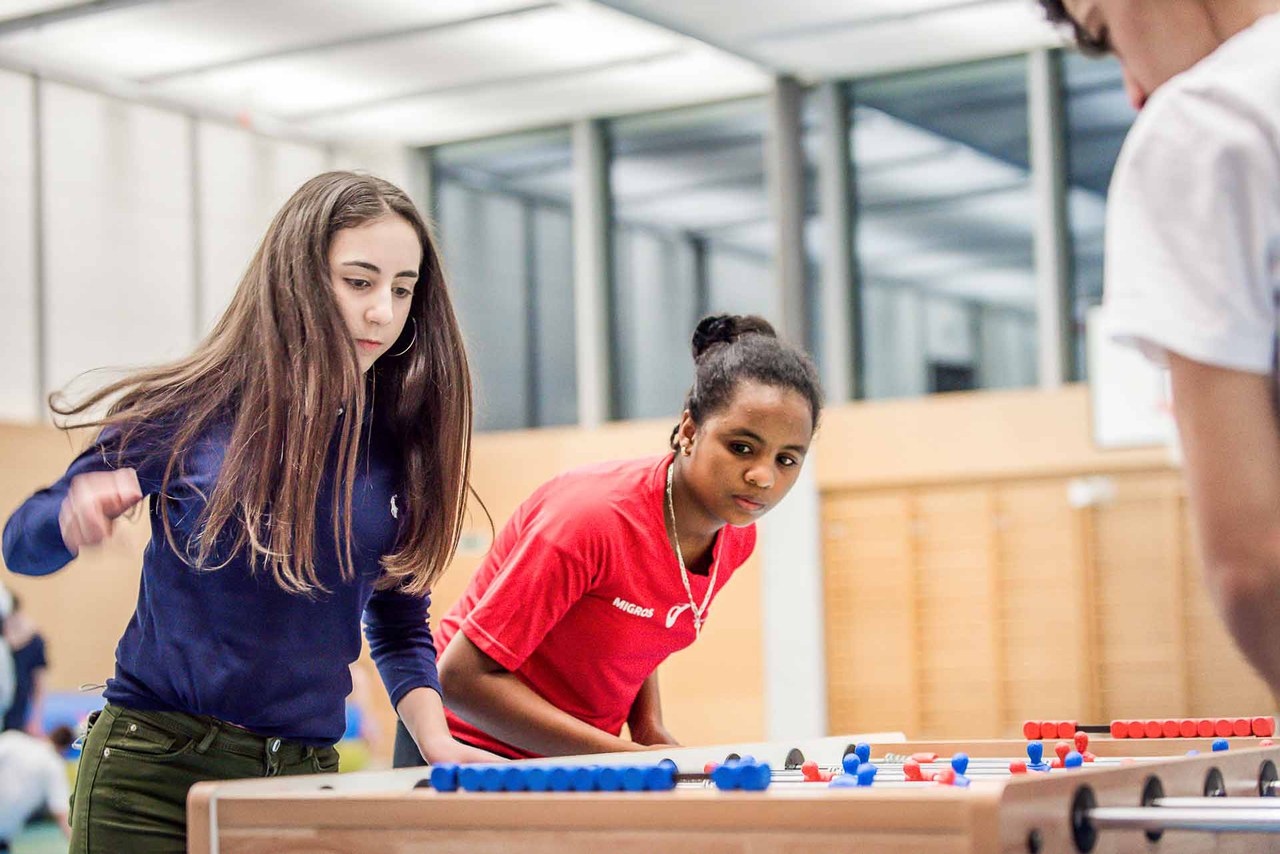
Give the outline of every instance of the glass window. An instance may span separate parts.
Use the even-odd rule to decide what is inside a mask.
[[[1133,121],[1135,113],[1125,93],[1120,64],[1113,58],[1095,59],[1068,52],[1062,54],[1066,137],[1068,198],[1068,219],[1071,238],[1073,270],[1070,307],[1073,312],[1074,379],[1084,379],[1086,371],[1084,323],[1087,310],[1101,301],[1103,285],[1103,249],[1105,206],[1110,180],[1123,140]]]
[[[565,129],[440,147],[433,150],[436,208],[444,263],[449,273],[454,302],[467,343],[476,391],[477,429],[504,429],[577,422],[571,201],[572,163],[570,136]]]
[[[693,375],[688,343],[697,319],[708,313],[755,313],[776,321],[776,298],[772,264],[773,229],[764,176],[764,142],[768,116],[763,99],[750,99],[711,106],[615,120],[610,126],[611,243],[613,266],[614,411],[618,418],[670,416],[678,412]]]
[[[953,390],[1028,386],[1037,383],[1036,292],[1033,247],[1034,208],[1030,177],[1026,59],[1017,57],[871,79],[850,84],[856,243],[861,288],[864,347],[863,387],[868,398],[898,397]]]

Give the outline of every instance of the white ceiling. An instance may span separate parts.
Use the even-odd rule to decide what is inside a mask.
[[[583,117],[623,114],[764,93],[775,73],[792,73],[807,81],[853,76],[1012,52],[1056,40],[1030,0],[494,0],[5,0],[0,5],[0,65],[34,71],[116,93],[229,118],[269,131],[296,135],[431,144],[562,123]]]
[[[1062,42],[1032,0],[761,0],[600,0],[604,4],[717,45],[774,70],[789,73],[806,80],[859,76],[1016,52]]]

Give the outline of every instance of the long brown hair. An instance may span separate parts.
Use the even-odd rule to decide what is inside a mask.
[[[129,445],[162,431],[169,451],[158,499],[169,545],[199,569],[217,569],[246,549],[255,572],[264,566],[284,590],[309,595],[325,590],[314,568],[317,496],[342,410],[346,412],[338,434],[332,526],[343,579],[353,578],[351,511],[353,484],[367,405],[388,429],[399,453],[401,486],[410,495],[401,513],[396,551],[382,559],[384,574],[377,586],[418,594],[427,591],[451,561],[462,531],[469,480],[473,408],[469,367],[437,250],[427,226],[406,193],[382,179],[348,172],[328,172],[306,181],[276,214],[224,314],[193,353],[175,362],[143,370],[103,387],[72,406],[60,392],[50,396],[50,408],[65,420],[110,401],[107,415],[74,425],[118,429],[120,459]],[[328,251],[335,233],[388,216],[400,216],[418,232],[423,255],[409,316],[399,341],[362,377],[351,338],[331,290]],[[232,426],[225,457],[192,548],[179,548],[169,522],[168,483],[182,475],[184,456],[216,421],[229,418]]]

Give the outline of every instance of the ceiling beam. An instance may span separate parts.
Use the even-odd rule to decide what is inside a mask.
[[[736,45],[732,45],[704,32],[694,30],[668,16],[637,9],[635,0],[588,0],[593,4],[605,7],[633,18],[644,21],[673,33],[699,42],[752,64],[772,75],[790,73],[790,69],[779,66],[772,60]]]
[[[146,85],[168,82],[175,79],[205,74],[254,63],[293,57],[309,53],[362,46],[379,42],[445,32],[512,17],[561,8],[557,2],[536,2],[500,11],[445,21],[438,21],[414,27],[402,27],[265,51],[210,63],[151,74],[135,78],[136,82]]]
[[[496,88],[513,89],[518,87],[668,60],[686,54],[687,50],[675,49],[661,51],[598,63],[557,69],[524,75],[488,78],[447,86],[426,88],[347,103],[305,112],[275,115],[284,121],[303,123],[345,113],[361,111],[397,102],[435,96],[464,94]]]
[[[0,20],[0,38],[27,30],[70,21],[90,16],[137,6],[159,2],[162,0],[91,0],[77,5],[56,8],[4,20]]]
[[[1008,2],[1010,0],[949,0],[933,6],[877,15],[867,15],[806,23],[800,26],[774,29],[741,39],[745,43],[766,43],[810,38],[829,35],[834,32],[869,28],[904,23],[937,15]]]

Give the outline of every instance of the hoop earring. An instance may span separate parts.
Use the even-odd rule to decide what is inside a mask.
[[[413,324],[413,332],[410,343],[402,350],[396,353],[390,353],[387,355],[394,357],[404,356],[413,346],[416,342],[417,331],[416,318],[410,317],[411,321]]]

